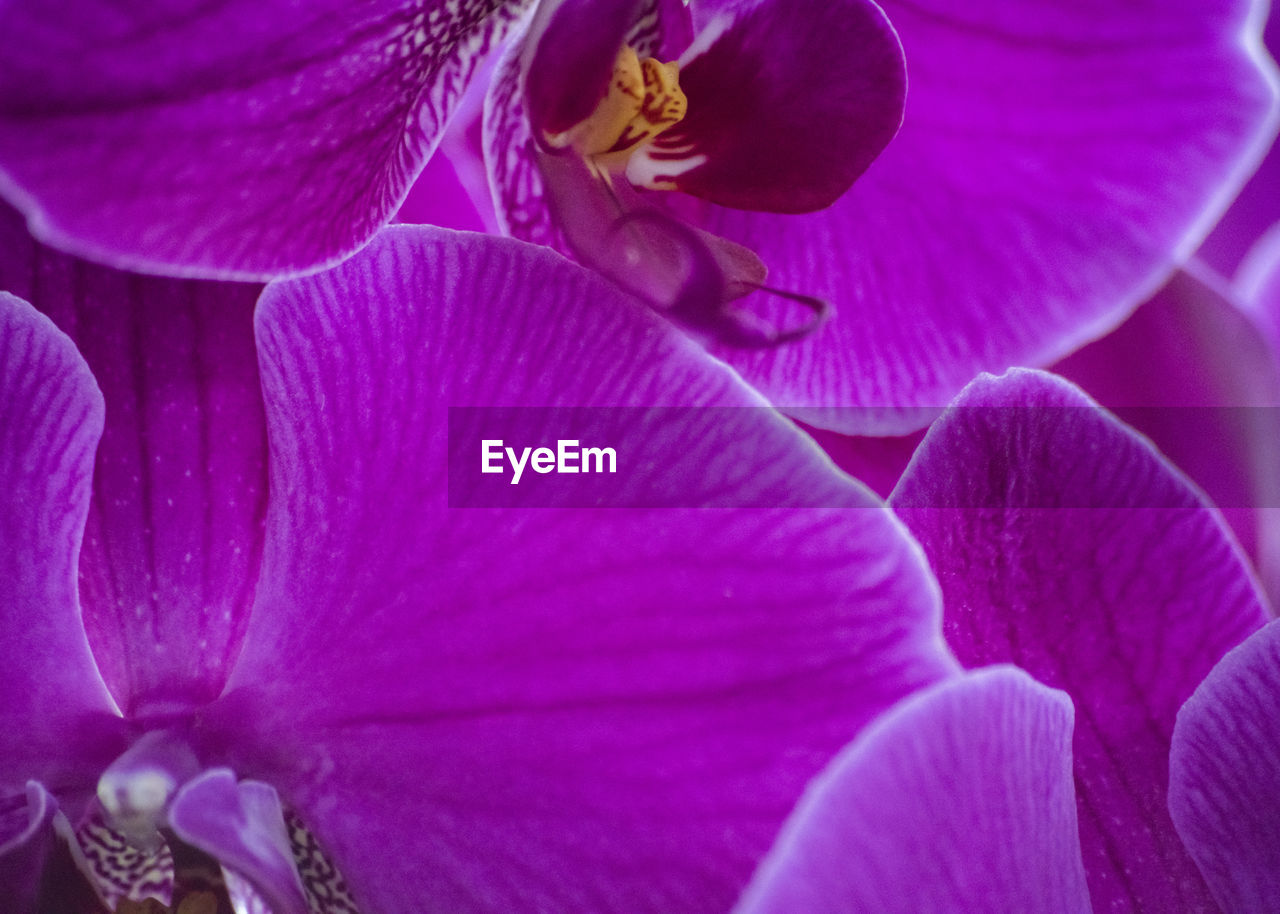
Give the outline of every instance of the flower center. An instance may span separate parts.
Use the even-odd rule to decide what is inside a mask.
[[[622,170],[632,152],[680,121],[687,111],[687,100],[678,83],[678,66],[676,62],[662,63],[653,58],[641,59],[631,46],[623,46],[617,55],[605,96],[588,117],[567,131],[545,137],[548,143],[557,148],[571,147],[580,154],[611,170]]]

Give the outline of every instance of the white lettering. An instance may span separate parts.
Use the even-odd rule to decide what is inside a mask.
[[[502,439],[481,439],[481,472],[485,474],[500,474],[504,472],[504,460],[512,469],[511,485],[519,484],[527,467],[539,474],[617,473],[617,451],[610,447],[581,447],[578,439],[558,439],[555,447],[522,448],[506,447]]]
[[[562,439],[557,441],[557,472],[567,474],[576,474],[581,472],[574,462],[578,459],[579,454],[578,449],[579,441],[575,439]]]
[[[530,447],[525,447],[521,453],[520,459],[516,459],[514,448],[506,447],[505,451],[512,466],[514,474],[510,484],[517,485],[522,477],[525,467],[529,458],[530,451]]]
[[[499,439],[485,439],[481,441],[482,451],[482,461],[481,472],[485,474],[503,473],[503,469],[500,463],[496,466],[491,462],[496,459],[501,462],[503,441]]]
[[[583,472],[607,473],[616,473],[616,452],[612,447],[598,448],[588,447],[581,450]],[[594,456],[595,462],[595,470],[590,469],[590,461]],[[604,459],[608,457],[608,470],[604,469]]]

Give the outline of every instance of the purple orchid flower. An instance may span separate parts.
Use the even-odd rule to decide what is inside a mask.
[[[1070,703],[1008,670],[991,670],[948,681],[910,699],[865,731],[811,787],[748,891],[740,914],[871,910],[887,912],[994,910],[1028,912],[1268,911],[1280,874],[1275,864],[1277,748],[1274,733],[1277,629],[1270,625],[1231,655],[1226,653],[1262,626],[1267,615],[1252,576],[1218,515],[1161,455],[1069,385],[1047,374],[1017,371],[973,382],[931,429],[890,503],[922,543],[943,587],[947,642],[967,667],[1010,662],[1070,697]]]
[[[769,398],[819,426],[880,434],[920,424],[919,405],[937,409],[978,371],[1049,362],[1121,321],[1196,244],[1255,162],[1274,129],[1274,73],[1256,48],[1261,2],[1155,2],[1085,6],[1052,1],[955,5],[840,0],[801,11],[785,2],[547,0],[495,79],[490,126],[491,162],[503,219],[517,237],[548,242],[566,230],[589,260],[619,276],[609,240],[657,236],[631,253],[657,256],[665,268],[629,272],[630,285],[666,302],[693,280],[682,317],[714,336],[765,341],[810,328],[810,309],[833,303],[838,317],[798,342],[754,352],[723,342],[712,347]],[[38,0],[11,0],[0,9],[0,191],[24,210],[36,235],[62,248],[132,269],[214,277],[264,278],[330,264],[363,244],[404,198],[483,51],[496,44],[528,4],[485,0],[314,4],[168,1],[130,9],[93,0],[52,8]],[[642,53],[622,67],[632,91],[647,78],[675,108],[645,127],[607,91],[623,43]],[[604,202],[629,211],[608,230],[596,232]],[[793,296],[725,300],[766,283]],[[594,148],[621,122],[623,130],[602,154]],[[608,174],[612,198],[599,195],[600,172]]]
[[[94,910],[95,898],[50,898],[86,868],[108,901],[156,893],[171,902],[218,887],[220,862],[234,895],[264,899],[275,913],[349,911],[337,873],[357,910],[371,912],[556,910],[727,911],[809,778],[879,711],[956,670],[940,639],[936,586],[902,525],[738,380],[636,302],[553,254],[512,241],[407,227],[389,229],[336,271],[269,286],[256,307],[257,359],[244,333],[257,288],[122,275],[35,247],[11,221],[0,246],[0,284],[37,303],[69,336],[16,297],[0,299],[0,607],[0,771],[0,893],[20,910]],[[663,466],[687,508],[457,508],[445,483],[447,406],[681,406],[668,426],[637,429],[616,446],[639,466]],[[764,507],[711,509],[729,478]]]
[[[1255,48],[1260,9],[1252,4],[1151,3],[1097,6],[1052,3],[918,4],[848,0],[798,14],[791,3],[755,2],[632,5],[633,19],[617,23],[617,3],[566,0],[543,4],[500,68],[491,94],[487,149],[499,209],[511,233],[576,254],[703,330],[718,320],[723,331],[713,348],[771,400],[813,425],[847,432],[902,433],[927,422],[920,409],[945,403],[979,370],[1049,362],[1109,328],[1154,291],[1179,259],[1191,252],[1259,158],[1275,127],[1275,73]],[[624,41],[642,58],[677,61],[689,113],[630,150],[597,152],[596,134],[617,121],[613,69]],[[762,264],[773,287],[833,303],[839,317],[784,348],[742,348],[740,323],[764,322],[763,337],[795,325],[795,308],[757,296],[724,304],[764,283]],[[909,81],[901,132],[885,146],[904,104],[899,35]],[[675,94],[651,79],[656,98]],[[635,138],[629,126],[614,146]]]

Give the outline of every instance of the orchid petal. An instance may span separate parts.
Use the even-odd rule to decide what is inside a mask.
[[[819,451],[732,376],[635,301],[550,252],[509,241],[399,226],[331,274],[269,286],[258,311],[258,329],[272,446],[272,514],[257,607],[226,697],[210,710],[202,729],[240,776],[270,782],[330,854],[362,908],[381,911],[451,910],[724,911],[806,783],[862,725],[902,696],[953,671],[938,636],[933,585],[910,542],[873,496],[835,472]],[[476,406],[592,408],[591,416],[651,406],[679,407],[668,423],[621,434],[616,446],[637,469],[618,477],[619,492],[653,486],[681,499],[674,508],[452,508],[446,480],[448,409]],[[736,493],[739,483],[766,504],[815,507],[699,509]],[[523,431],[553,438],[557,430],[534,420]]]
[[[1225,914],[1250,914],[1272,908],[1280,891],[1280,741],[1276,737],[1276,721],[1280,715],[1280,623],[1273,622],[1224,657],[1178,713],[1170,759],[1170,811],[1178,832]]]
[[[81,622],[76,593],[76,560],[88,506],[94,449],[102,428],[103,404],[91,374],[69,339],[26,303],[6,293],[0,293],[0,480],[0,618],[0,639],[7,657],[0,670],[0,796],[19,793],[33,775],[62,795],[73,794],[81,801],[92,791],[98,771],[119,750],[121,734],[114,724],[112,701],[93,661]]]
[[[237,783],[233,773],[225,769],[213,769],[185,784],[170,809],[170,824],[181,839],[207,853],[248,880],[267,903],[272,914],[307,914],[309,909],[289,843],[283,812],[276,791],[268,785],[249,781]]]
[[[79,593],[93,654],[118,704],[128,715],[148,701],[173,706],[211,700],[220,692],[243,635],[261,556],[266,499],[266,436],[251,321],[259,286],[168,280],[126,274],[74,260],[33,242],[11,210],[0,217],[0,287],[25,295],[74,340],[106,397],[106,425],[98,453],[86,535],[79,559]]]
[[[1068,691],[1076,705],[1075,767],[1084,860],[1094,903],[1099,910],[1197,910],[1212,904],[1204,883],[1173,829],[1166,806],[1169,743],[1177,710],[1221,656],[1262,624],[1265,616],[1254,582],[1219,517],[1161,455],[1068,384],[1047,374],[1022,370],[976,380],[932,427],[890,502],[918,538],[943,586],[946,639],[966,667],[1013,661],[1045,684]]]
[[[1230,524],[1241,545],[1263,572],[1280,568],[1275,537],[1262,522],[1267,506],[1280,505],[1280,409],[1280,371],[1277,355],[1223,282],[1202,266],[1195,263],[1176,276],[1116,330],[1056,364],[1055,372],[1078,385],[1137,431],[1149,437],[1162,453],[1202,488]]]
[[[845,911],[908,914],[1002,910],[1024,914],[1091,914],[1078,837],[1071,760],[1072,706],[1067,696],[1041,686],[1013,667],[986,669],[942,683],[901,702],[864,731],[810,786],[738,907],[735,914],[838,914]]]
[[[0,822],[0,897],[6,899],[7,909],[14,914],[40,914],[38,906],[46,861],[54,852],[56,840],[52,821],[58,809],[56,800],[37,782],[28,782],[25,792],[25,807],[20,810],[6,811],[5,821]],[[26,822],[17,821],[20,815]]]
[[[178,0],[126,6],[98,0],[50,5],[40,0],[12,0],[0,7],[0,189],[27,213],[34,234],[52,245],[120,267],[219,278],[257,279],[324,266],[355,251],[393,214],[434,148],[454,103],[478,62],[527,4],[524,0],[379,0],[369,3],[226,0],[214,4]]]
[[[715,350],[770,399],[812,425],[850,433],[900,434],[916,428],[920,415],[909,407],[944,405],[978,371],[1047,364],[1118,323],[1157,288],[1220,214],[1274,132],[1274,73],[1245,47],[1257,24],[1256,3],[1147,0],[1125,4],[981,1],[964,4],[886,0],[883,5],[904,46],[911,84],[903,129],[863,177],[830,210],[794,218],[713,208],[702,226],[757,251],[770,270],[770,285],[832,301],[836,317],[807,340],[773,350],[745,351],[727,346]]]
[[[1280,148],[1273,146],[1259,150],[1265,156],[1196,254],[1223,276],[1232,276],[1245,267],[1242,262],[1256,241],[1280,215],[1275,189],[1280,186]],[[1261,5],[1256,9],[1259,16],[1268,16],[1263,33],[1264,52],[1274,59],[1280,56],[1280,20],[1273,3],[1269,11]]]
[[[680,84],[688,98],[689,109],[683,120],[658,137],[649,148],[639,150],[628,165],[629,178],[643,171],[644,179],[633,183],[666,185],[725,206],[785,213],[807,212],[828,206],[844,193],[882,151],[901,126],[907,76],[900,43],[884,12],[871,0],[836,0],[816,6],[801,6],[782,0],[758,0],[738,7],[699,37],[681,59]]]

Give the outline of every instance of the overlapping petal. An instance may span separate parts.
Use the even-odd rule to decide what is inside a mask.
[[[81,623],[76,593],[76,563],[88,502],[94,448],[102,427],[102,399],[88,370],[69,340],[24,301],[0,292],[0,479],[0,544],[0,637],[9,659],[0,666],[0,807],[8,809],[10,798],[22,798],[32,774],[40,773],[50,791],[79,798],[92,789],[98,772],[122,744],[111,698],[96,670]]]
[[[1169,741],[1178,709],[1220,657],[1261,625],[1265,616],[1254,582],[1217,515],[1157,452],[1065,382],[1041,373],[1017,370],[1000,379],[976,380],[930,431],[890,502],[922,544],[943,586],[946,640],[967,667],[1011,660],[1046,684],[1068,691],[1076,704],[1075,767],[1084,863],[1097,910],[1211,910],[1212,899],[1174,830],[1166,807]]]
[[[939,638],[933,585],[913,546],[878,501],[834,471],[822,454],[729,374],[638,304],[552,253],[512,242],[405,227],[387,230],[367,250],[331,274],[269,287],[259,308],[258,329],[272,445],[272,508],[258,603],[228,695],[202,723],[239,775],[273,783],[332,854],[360,903],[373,910],[727,910],[807,781],[874,713],[953,670]],[[618,439],[619,464],[648,479],[668,470],[686,508],[450,508],[447,407],[682,406],[671,420]],[[787,508],[714,509],[729,478]],[[387,880],[388,862],[412,877]],[[555,426],[525,428],[554,440]]]
[[[1003,911],[1030,914],[1088,914],[1092,911],[1080,853],[1071,765],[1072,707],[1066,696],[1043,687],[1015,668],[995,668],[952,679],[908,699],[887,713],[847,748],[809,788],[736,910],[736,914],[809,914]]]
[[[106,398],[106,421],[98,451],[85,539],[79,558],[79,593],[93,654],[119,706],[129,715],[151,702],[171,711],[209,701],[219,693],[243,636],[261,558],[266,500],[266,433],[252,332],[252,311],[260,286],[157,279],[121,273],[75,260],[32,242],[15,213],[6,210],[0,219],[0,287],[27,297],[73,339]],[[94,466],[90,449],[85,471]]]
[[[1280,505],[1280,375],[1276,352],[1223,281],[1197,263],[1176,276],[1116,330],[1058,363],[1054,369],[1150,439],[1170,461],[1191,477],[1223,514],[1243,548],[1259,568],[1270,593],[1276,594],[1274,576],[1280,568],[1280,542],[1268,522],[1268,508]]]
[[[1273,622],[1227,655],[1198,688],[1179,713],[1174,733],[1170,764],[1170,812],[1182,838],[1224,912],[1238,914],[1267,910],[1280,892],[1280,745],[1274,725],[1280,713],[1280,624]]]
[[[1046,364],[1118,322],[1161,283],[1177,259],[1191,251],[1255,160],[1274,105],[1272,74],[1260,68],[1244,37],[1257,26],[1252,2],[1205,5],[1191,0],[1113,4],[980,2],[965,4],[886,1],[883,5],[904,46],[911,82],[903,129],[865,175],[830,210],[797,218],[713,209],[703,226],[757,251],[770,269],[770,285],[826,298],[834,303],[837,317],[805,341],[763,352],[719,351],[773,402],[797,410],[806,422],[847,432],[900,433],[919,422],[919,414],[903,407],[944,405],[977,372],[1021,364]]]
[[[27,213],[37,236],[60,247],[122,267],[226,278],[259,278],[318,267],[351,253],[391,217],[432,150],[457,97],[481,58],[527,4],[521,0],[379,0],[365,3],[222,0],[213,3],[178,0],[127,6],[96,0],[51,5],[35,0],[15,0],[0,7],[0,190]]]
[[[1224,215],[1217,223],[1196,254],[1224,276],[1233,276],[1247,265],[1250,250],[1261,235],[1268,230],[1280,215],[1275,192],[1280,183],[1280,149],[1272,146]],[[1280,53],[1280,15],[1276,14],[1275,5],[1271,4],[1269,9],[1260,8],[1256,13],[1260,16],[1267,15],[1267,21],[1263,31],[1263,47],[1259,53],[1275,59]]]
[[[841,0],[814,7],[760,0],[737,7],[732,15],[710,24],[681,58],[680,86],[688,97],[688,114],[628,164],[628,176],[640,168],[648,182],[671,183],[676,189],[725,206],[782,213],[806,212],[826,207],[840,197],[885,148],[901,126],[907,79],[901,44],[881,8],[869,0]]]

